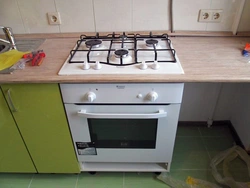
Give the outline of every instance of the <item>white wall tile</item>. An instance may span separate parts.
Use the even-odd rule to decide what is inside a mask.
[[[26,33],[58,33],[59,31],[59,26],[57,25],[49,25],[48,22],[47,16],[47,12],[56,12],[54,0],[17,0],[20,10],[23,20]]]
[[[238,1],[234,0],[212,0],[211,5],[211,9],[223,9],[223,14],[222,21],[218,23],[208,23],[207,27],[207,31],[232,31],[232,26],[234,22],[236,13],[240,4]]]
[[[0,0],[0,25],[2,26],[6,26],[11,27],[14,33],[25,33],[25,31],[20,13],[16,0]],[[1,35],[2,33],[2,31],[0,31]]]
[[[168,30],[170,29],[169,24],[170,24],[169,7],[169,0],[153,0],[155,1],[149,0],[133,0],[133,21],[132,28],[133,26],[133,31],[143,31],[164,30]]]
[[[62,23],[59,27],[60,27],[61,32],[94,32],[95,30],[94,18],[93,5],[93,1],[91,0],[55,0],[56,4],[57,11],[60,12]]]
[[[70,32],[82,32],[105,31],[109,32],[114,31],[139,31],[170,30],[169,23],[170,23],[169,12],[169,0],[119,0],[46,0],[0,0],[0,24],[6,26],[12,27],[14,33],[47,33]],[[207,31],[231,31],[235,18],[237,12],[240,4],[238,0],[173,0],[173,21],[174,30]],[[224,15],[221,23],[204,23],[198,22],[199,9],[209,9],[211,8],[216,9],[220,8],[224,10]],[[250,0],[246,1],[239,27],[239,31],[250,31]],[[48,25],[47,12],[54,12],[56,11],[60,12],[62,21],[62,25]]]
[[[120,1],[122,0],[93,0],[94,2],[95,21],[96,25],[96,30],[97,32],[104,31],[131,31],[132,29],[132,0],[126,0]]]
[[[238,30],[239,31],[250,31],[250,0],[245,0],[245,4],[242,15]]]
[[[205,23],[198,22],[198,18],[199,10],[202,9],[209,9],[210,7],[211,0],[174,0],[173,3],[173,18],[174,22],[173,27],[174,25],[174,30],[178,30],[197,31],[205,31],[206,29],[207,24]]]

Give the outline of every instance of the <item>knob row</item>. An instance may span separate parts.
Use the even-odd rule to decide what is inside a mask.
[[[158,94],[154,91],[149,92],[146,96],[146,99],[149,101],[153,102],[157,100],[158,96]],[[89,92],[85,94],[85,97],[88,102],[93,102],[96,98],[96,94],[93,92]],[[137,97],[138,98],[142,98],[142,94],[138,94]]]
[[[93,67],[95,70],[98,70],[102,68],[102,66],[99,61],[96,61],[96,62]],[[156,70],[160,68],[160,66],[158,62],[156,60],[151,66],[151,68]],[[148,68],[148,66],[145,62],[145,61],[141,63],[139,67],[140,69],[144,70]],[[82,69],[85,70],[86,70],[90,69],[90,66],[88,62],[85,62],[83,65]]]
[[[151,68],[156,70],[160,68],[160,66],[158,62],[157,61],[153,61],[155,62],[151,65]],[[148,68],[148,66],[145,62],[145,61],[141,63],[139,67],[140,69],[144,70]]]

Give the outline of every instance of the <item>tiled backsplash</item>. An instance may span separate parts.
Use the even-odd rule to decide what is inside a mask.
[[[119,31],[141,31],[170,30],[170,25],[169,0],[94,0],[0,0],[0,25],[8,26],[13,28],[14,33],[57,33],[74,32]],[[173,29],[187,31],[231,31],[236,18],[240,11],[240,5],[243,0],[173,0]],[[222,22],[218,23],[202,23],[197,21],[200,9],[223,9],[223,15]],[[250,31],[250,0],[246,0],[238,31]],[[47,12],[56,12],[60,12],[62,23],[61,25],[48,25]]]

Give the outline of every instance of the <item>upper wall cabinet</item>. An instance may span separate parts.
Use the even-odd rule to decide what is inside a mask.
[[[0,88],[0,151],[0,172],[4,172],[27,173],[35,173],[37,172],[32,161],[30,156],[27,150],[14,120],[8,106],[2,93],[2,91]]]
[[[69,129],[62,102],[58,84],[7,84],[1,86],[10,108],[29,152],[39,173],[79,173],[80,169],[76,158]],[[18,155],[14,157],[18,158]]]

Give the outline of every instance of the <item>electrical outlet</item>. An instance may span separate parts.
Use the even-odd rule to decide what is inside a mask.
[[[61,23],[60,13],[58,12],[48,12],[47,15],[49,24],[52,25],[60,25]]]
[[[198,21],[201,22],[207,22],[211,21],[211,11],[207,9],[202,9],[201,11],[200,9]]]
[[[199,13],[198,20],[200,22],[221,22],[222,20],[223,14],[223,10],[221,9],[201,9]]]
[[[212,20],[210,21],[215,22],[221,22],[222,20],[223,14],[223,10],[212,10],[212,12],[211,16]]]

